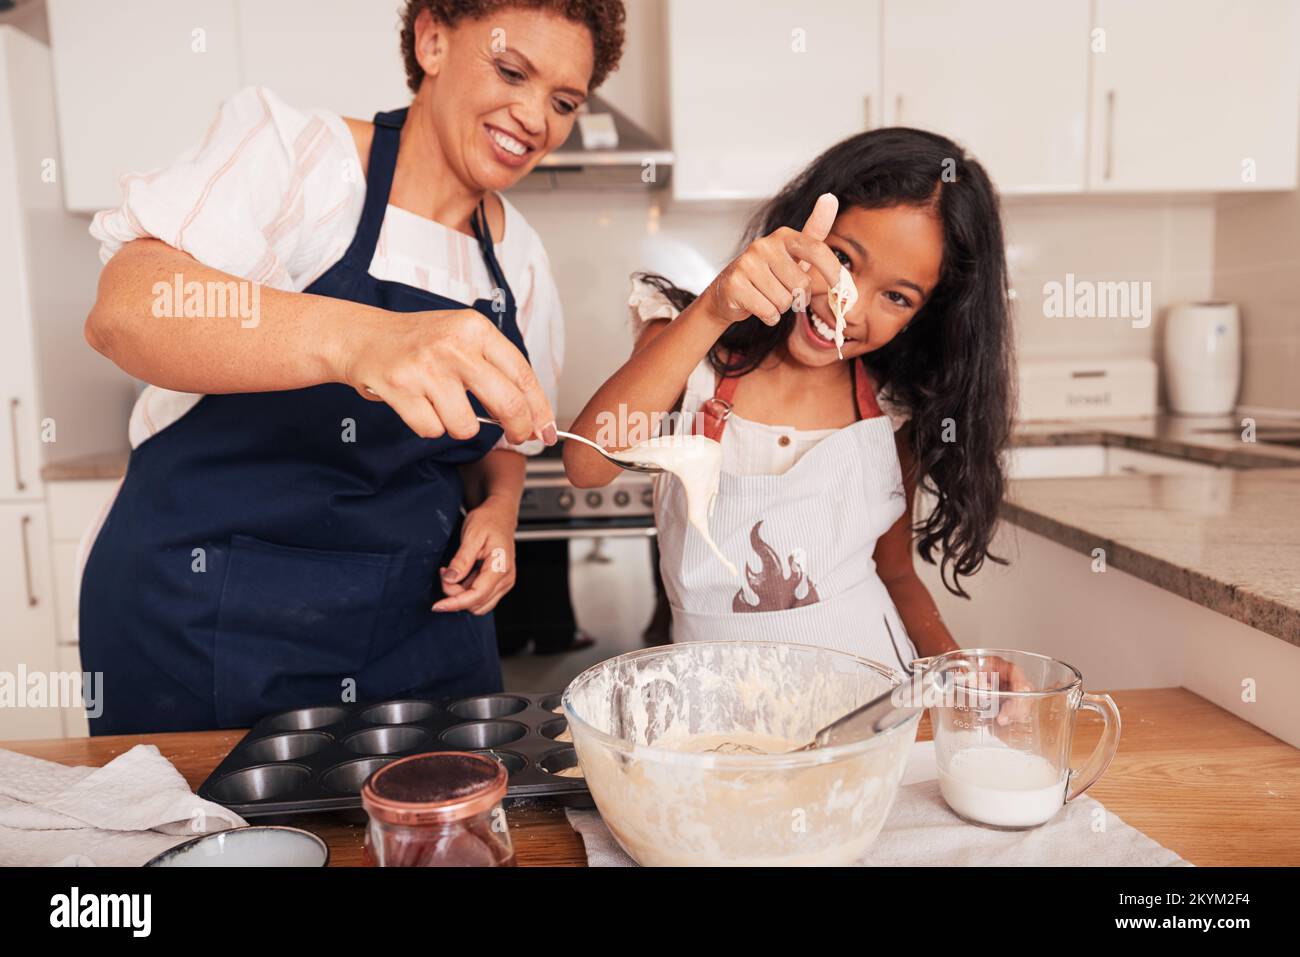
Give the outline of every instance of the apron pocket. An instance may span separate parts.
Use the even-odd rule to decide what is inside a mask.
[[[444,595],[437,580],[439,559],[425,556],[413,556],[391,571],[388,593],[377,618],[369,665],[373,687],[367,690],[386,695],[410,693],[426,696],[457,693],[445,688],[459,688],[466,679],[475,687],[474,679],[486,669],[489,676],[499,669],[492,616],[478,617],[468,612],[433,612],[430,606]]]
[[[218,722],[221,727],[247,726],[261,716],[281,709],[339,701],[345,678],[358,679],[366,663],[392,560],[389,555],[316,550],[277,545],[244,536],[233,536],[219,609],[214,648],[214,695]]]

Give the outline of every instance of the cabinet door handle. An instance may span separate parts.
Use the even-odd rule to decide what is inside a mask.
[[[1103,178],[1107,180],[1112,179],[1114,164],[1114,118],[1116,94],[1114,90],[1108,90],[1106,94],[1105,161]]]
[[[33,589],[32,581],[31,560],[28,530],[32,520],[30,515],[22,515],[20,523],[20,532],[27,599],[29,607],[35,607],[40,603]]]
[[[16,490],[20,492],[26,490],[26,484],[23,480],[20,463],[20,447],[18,435],[18,411],[21,399],[13,397],[10,404],[11,436],[13,463],[13,467]]]
[[[872,112],[872,94],[867,94],[864,98],[864,130],[869,131],[874,128],[874,120]]]
[[[894,126],[902,126],[903,104],[903,94],[897,93],[895,99],[895,107]]]

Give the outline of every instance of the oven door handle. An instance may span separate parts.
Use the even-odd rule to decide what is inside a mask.
[[[571,539],[636,538],[656,537],[657,530],[654,525],[643,527],[595,528],[587,527],[539,529],[519,528],[515,535],[515,541],[551,541]]]

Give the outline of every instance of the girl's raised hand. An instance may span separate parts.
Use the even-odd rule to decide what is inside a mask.
[[[775,325],[783,314],[795,304],[805,309],[812,295],[813,281],[808,271],[810,263],[824,278],[828,287],[837,281],[841,265],[835,254],[824,241],[833,225],[838,211],[838,199],[828,192],[819,198],[801,231],[783,227],[752,242],[710,285],[702,296],[711,312],[727,322],[742,321],[752,315],[769,325]]]

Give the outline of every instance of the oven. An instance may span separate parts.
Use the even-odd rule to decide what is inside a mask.
[[[516,536],[517,579],[514,589],[503,598],[496,610],[497,641],[504,657],[532,645],[535,651],[563,649],[580,635],[594,637],[606,654],[668,640],[669,609],[658,573],[653,502],[653,475],[623,470],[611,484],[599,489],[577,489],[566,480],[559,445],[528,458]],[[582,539],[589,540],[584,548],[573,548]]]
[[[645,473],[622,471],[616,479],[604,488],[579,490],[567,482],[558,445],[546,449],[542,455],[528,457],[516,541],[541,541],[586,538],[591,539],[653,537],[655,533],[653,506],[653,477]]]

